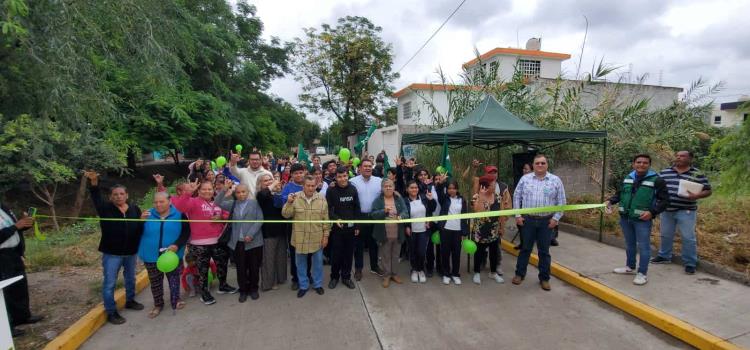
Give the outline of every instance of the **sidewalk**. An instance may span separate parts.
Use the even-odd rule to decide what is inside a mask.
[[[643,287],[632,284],[632,275],[617,275],[611,272],[613,268],[625,265],[625,254],[624,250],[571,234],[560,232],[560,247],[552,247],[552,257],[554,261],[621,292],[635,299],[650,305],[717,336],[743,347],[750,349],[750,287],[698,271],[695,275],[685,275],[683,266],[674,264],[662,265],[652,263],[649,267],[649,283]]]
[[[341,285],[332,291],[327,288],[323,297],[311,292],[300,300],[285,284],[279,290],[262,293],[259,300],[238,304],[236,295],[215,295],[218,301],[215,305],[204,306],[195,298],[187,298],[188,306],[173,317],[168,309],[154,320],[145,317],[152,303],[150,291],[143,292],[136,298],[148,308],[140,313],[128,310],[121,313],[129,320],[121,326],[105,325],[83,345],[82,349],[151,349],[155,348],[178,349],[214,348],[227,349],[247,348],[270,349],[472,349],[500,348],[511,349],[659,349],[690,348],[686,344],[624,313],[557,279],[552,279],[552,291],[546,293],[535,283],[536,269],[530,265],[526,282],[518,287],[509,282],[515,266],[515,257],[504,253],[502,267],[508,282],[500,285],[489,279],[486,272],[482,273],[482,285],[474,285],[466,271],[466,256],[461,260],[462,286],[442,285],[438,278],[429,279],[427,284],[419,285],[408,282],[385,289],[380,286],[380,279],[367,272],[355,291]],[[408,264],[405,260],[399,266],[400,276],[407,280]],[[575,237],[563,235],[563,250],[566,245],[573,246]],[[562,250],[555,250],[552,255],[559,258]],[[230,268],[230,281],[234,282],[234,270]],[[599,243],[583,241],[591,247]],[[326,272],[325,285],[330,280]]]

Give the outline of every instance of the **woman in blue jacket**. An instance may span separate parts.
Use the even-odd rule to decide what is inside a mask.
[[[163,284],[164,274],[157,269],[156,262],[159,257],[164,251],[169,250],[176,252],[181,262],[184,253],[185,245],[190,235],[189,222],[169,221],[164,220],[187,220],[187,217],[172,206],[167,193],[159,192],[154,195],[154,208],[150,209],[148,219],[144,225],[144,231],[139,244],[138,256],[143,261],[148,273],[152,293],[154,300],[154,307],[147,317],[153,318],[159,315],[164,306],[163,291]],[[170,302],[173,310],[181,309],[186,305],[180,298],[180,280],[182,265],[180,263],[176,269],[166,274],[170,290]]]

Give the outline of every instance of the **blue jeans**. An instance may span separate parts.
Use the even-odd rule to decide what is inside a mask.
[[[526,274],[527,267],[532,249],[536,241],[537,252],[539,259],[538,268],[539,272],[538,276],[540,281],[549,281],[550,277],[551,263],[551,256],[549,252],[550,244],[553,233],[553,230],[548,227],[550,218],[537,218],[528,216],[524,216],[524,224],[521,228],[522,246],[517,261],[515,275],[524,278]]]
[[[697,250],[697,241],[695,231],[697,212],[694,210],[680,210],[676,211],[664,211],[660,216],[660,248],[657,256],[667,259],[672,259],[673,240],[677,229],[680,231],[682,243],[682,261],[685,266],[695,267],[698,261]]]
[[[102,288],[102,297],[105,310],[109,315],[117,311],[114,295],[117,278],[121,267],[123,268],[124,283],[126,291],[126,301],[132,301],[135,297],[135,273],[136,255],[129,255],[121,256],[117,255],[103,254],[102,257],[103,279]]]
[[[323,281],[323,249],[321,249],[308,255],[311,255],[313,288],[321,288]],[[308,254],[295,254],[295,258],[297,266],[297,276],[300,289],[305,290],[309,289],[309,280],[306,272],[307,270],[307,260]]]
[[[653,220],[644,221],[639,219],[627,218],[620,218],[620,224],[625,238],[626,246],[626,265],[632,269],[636,269],[636,251],[640,256],[640,260],[638,264],[638,272],[646,275],[648,271],[648,267],[650,258],[650,236]]]

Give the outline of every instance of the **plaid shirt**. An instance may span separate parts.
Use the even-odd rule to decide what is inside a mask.
[[[566,198],[563,184],[559,177],[547,172],[543,179],[538,179],[533,172],[523,176],[519,181],[513,197],[513,208],[516,209],[542,207],[547,206],[566,205]],[[553,213],[537,213],[533,215],[542,216],[553,214],[553,218],[558,221],[563,216],[563,212],[557,212]],[[522,215],[516,215],[517,218]]]
[[[296,197],[293,203],[286,202],[282,209],[282,216],[289,219],[300,220],[328,220],[329,218],[327,201],[319,193],[315,192],[310,200],[306,199],[303,191],[295,193]],[[321,249],[323,237],[329,237],[330,224],[316,223],[293,223],[293,231],[291,241],[292,246],[296,247],[296,253],[301,254],[314,253]]]

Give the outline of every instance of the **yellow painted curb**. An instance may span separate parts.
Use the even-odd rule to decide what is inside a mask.
[[[77,349],[95,332],[106,323],[106,314],[103,304],[101,303],[92,309],[62,333],[45,346],[44,350],[70,350]],[[136,293],[140,292],[148,285],[149,281],[147,271],[143,270],[136,277]],[[125,291],[122,287],[115,292],[115,300],[119,308],[123,308],[126,298]]]
[[[590,278],[557,263],[553,262],[551,266],[552,275],[560,279],[639,319],[675,337],[688,344],[701,349],[743,349],[732,343],[658,309],[637,300]],[[503,250],[517,257],[520,251],[515,250],[513,244],[503,240],[502,245]],[[529,261],[532,265],[537,266],[539,257],[532,253]]]

